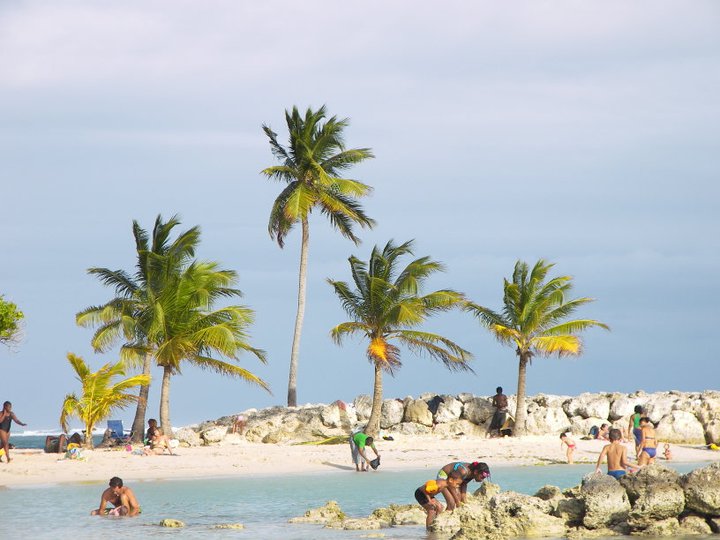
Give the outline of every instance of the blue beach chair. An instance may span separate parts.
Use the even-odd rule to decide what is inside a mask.
[[[127,437],[124,435],[124,431],[123,424],[121,420],[107,420],[107,429],[110,430],[110,439],[113,440],[126,441]]]

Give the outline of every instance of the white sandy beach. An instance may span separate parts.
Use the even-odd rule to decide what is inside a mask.
[[[13,450],[11,464],[0,463],[0,486],[10,487],[73,482],[104,482],[114,475],[127,480],[161,480],[208,477],[221,477],[318,473],[323,474],[354,471],[348,445],[297,445],[250,443],[239,437],[230,436],[222,445],[177,449],[177,456],[138,456],[121,449],[84,451],[85,459],[81,461],[61,459],[62,455],[42,453],[38,450]],[[490,467],[516,465],[536,465],[565,462],[558,437],[550,435],[497,439],[461,438],[457,439],[442,439],[430,436],[398,437],[393,441],[379,441],[377,445],[382,457],[381,470],[426,469],[435,471],[443,465],[454,460],[485,461]],[[720,460],[720,454],[699,446],[672,445],[673,460],[679,462],[702,462]],[[605,442],[596,440],[577,440],[576,463],[595,463]],[[629,457],[635,453],[629,450]]]

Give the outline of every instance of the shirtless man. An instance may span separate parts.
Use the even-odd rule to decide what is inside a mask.
[[[641,430],[642,430],[640,443],[639,447],[640,451],[638,459],[638,465],[643,466],[654,463],[657,450],[657,441],[654,427],[651,421],[648,417],[643,417],[640,421]]]
[[[19,420],[12,411],[12,403],[6,400],[3,405],[2,411],[0,411],[0,446],[1,446],[8,464],[11,460],[9,453],[10,448],[9,439],[9,435],[11,423],[13,421],[19,425],[24,426],[28,425]]]
[[[124,487],[122,479],[118,477],[112,477],[109,482],[109,487],[103,493],[101,497],[101,501],[98,509],[92,511],[90,515],[98,515],[103,516],[107,515],[116,516],[135,516],[139,514],[141,510],[138,502],[133,491],[128,487]],[[107,508],[108,503],[114,506],[112,508]]]
[[[498,436],[497,437],[501,436],[501,432],[503,425],[506,421],[508,410],[508,401],[507,396],[503,394],[503,387],[496,387],[496,394],[492,399],[492,404],[496,409],[491,421],[491,425],[487,434],[492,437]]]
[[[627,460],[627,448],[621,443],[622,435],[620,429],[611,429],[609,435],[610,444],[606,445],[602,450],[596,465],[596,472],[600,472],[603,459],[607,456],[607,464],[608,470],[607,474],[618,479],[626,474],[630,465]]]

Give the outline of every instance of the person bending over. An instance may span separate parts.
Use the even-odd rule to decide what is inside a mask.
[[[486,463],[480,462],[466,463],[468,462],[454,462],[446,465],[437,473],[437,480],[447,480],[452,472],[459,472],[461,476],[461,483],[458,489],[453,489],[449,486],[440,490],[446,501],[447,510],[451,511],[462,503],[466,502],[467,494],[467,485],[473,480],[481,482],[490,476],[490,470]]]
[[[414,495],[416,500],[426,512],[426,528],[429,528],[436,516],[444,510],[443,505],[435,499],[435,496],[444,489],[449,488],[456,491],[462,483],[462,475],[457,471],[453,471],[448,476],[447,480],[440,479],[430,480],[426,482],[416,490]]]
[[[369,446],[374,452],[377,458],[381,457],[374,444],[374,439],[361,431],[352,434],[349,440],[351,451],[351,456],[358,472],[364,472],[368,471],[368,464],[370,460],[367,456],[366,449]]]

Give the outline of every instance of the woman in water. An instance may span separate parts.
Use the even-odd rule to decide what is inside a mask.
[[[0,442],[8,464],[11,460],[9,453],[9,435],[11,423],[13,421],[19,425],[24,426],[28,425],[19,420],[12,411],[12,405],[10,401],[4,402],[2,411],[0,411]]]

